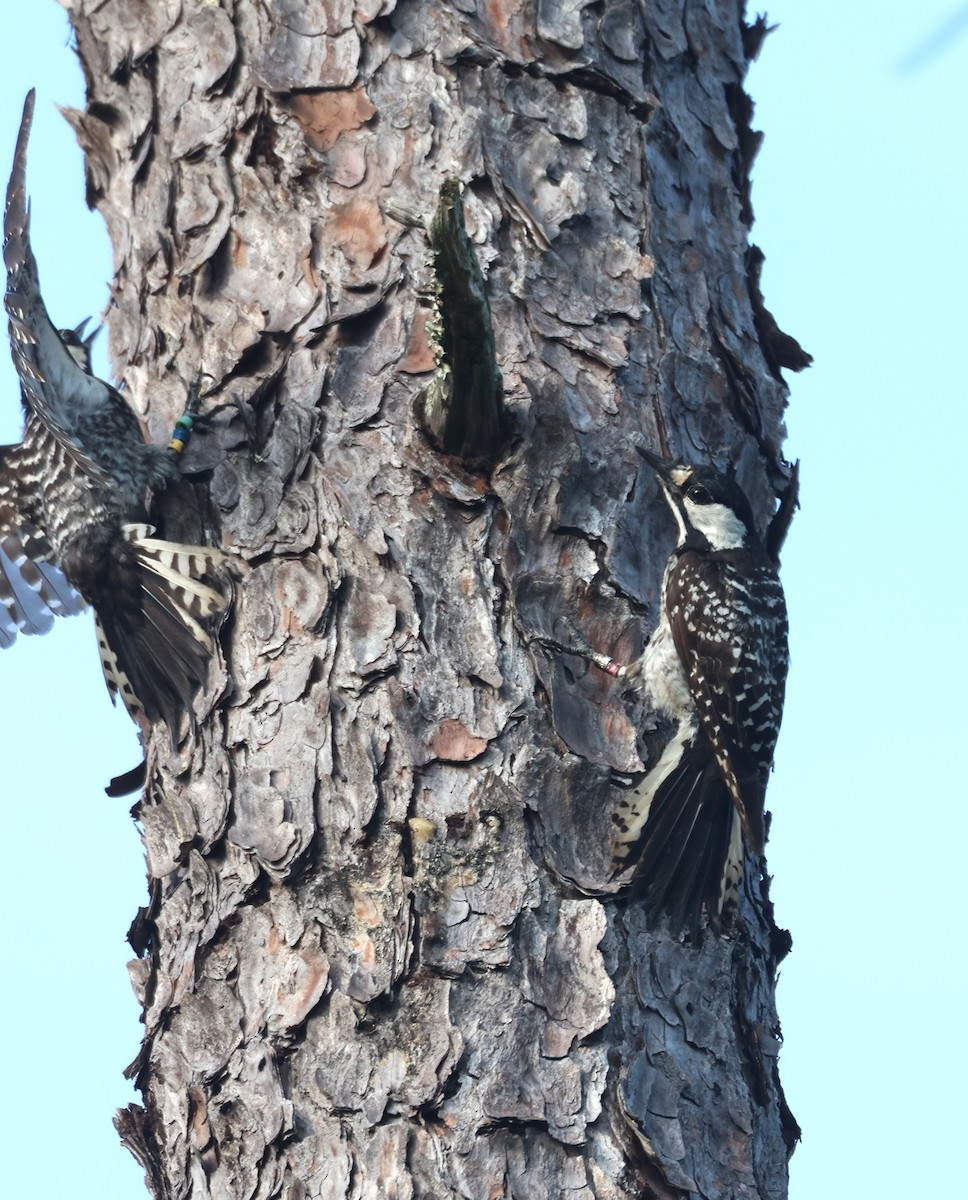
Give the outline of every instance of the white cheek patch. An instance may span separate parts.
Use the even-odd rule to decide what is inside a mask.
[[[726,505],[714,504],[699,505],[685,496],[682,501],[689,523],[706,537],[713,550],[723,550],[739,548],[745,544],[746,530],[743,521]]]

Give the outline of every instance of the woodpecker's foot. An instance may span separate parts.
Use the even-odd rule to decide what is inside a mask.
[[[530,640],[562,652],[579,657],[591,662],[613,677],[623,677],[628,673],[628,668],[607,655],[595,650],[584,636],[570,620],[562,618],[555,624],[556,632],[563,632],[569,639],[568,643],[545,635],[536,635]]]
[[[180,457],[187,447],[194,432],[206,432],[209,427],[209,418],[199,413],[201,390],[201,381],[198,377],[190,386],[185,410],[176,422],[167,449],[174,457]]]
[[[780,554],[796,509],[799,508],[799,459],[791,467],[787,485],[781,496],[780,503],[769,525],[766,536],[766,549],[774,563],[779,563]]]

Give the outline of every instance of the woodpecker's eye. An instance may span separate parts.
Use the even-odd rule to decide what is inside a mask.
[[[708,504],[713,503],[713,498],[706,487],[699,483],[697,483],[688,488],[686,495],[697,504]]]

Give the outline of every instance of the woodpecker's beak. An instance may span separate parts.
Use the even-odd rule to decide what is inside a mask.
[[[638,445],[636,448],[641,457],[645,460],[655,473],[661,477],[666,477],[668,472],[669,465],[665,460],[642,447]]]
[[[677,495],[692,475],[692,468],[681,464],[667,461],[640,446],[636,446],[637,451],[653,470],[662,485],[673,493]]]

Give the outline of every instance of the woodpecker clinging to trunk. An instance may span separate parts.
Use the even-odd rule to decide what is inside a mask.
[[[655,472],[678,527],[678,542],[664,569],[660,623],[639,661],[617,671],[650,692],[655,708],[675,723],[675,733],[656,763],[622,801],[615,816],[617,831],[616,866],[619,871],[635,852],[638,856],[637,876],[648,908],[669,914],[671,928],[698,931],[703,907],[714,926],[742,880],[744,842],[755,855],[763,850],[765,793],[780,725],[788,663],[786,607],[775,561],[763,546],[747,498],[733,478],[708,467],[668,463],[646,451],[639,451]]]
[[[698,939],[704,909],[713,928],[718,928],[724,905],[733,899],[742,879],[745,843],[754,855],[763,851],[765,793],[781,719],[788,662],[786,606],[777,571],[778,553],[797,502],[797,468],[763,545],[748,500],[732,477],[707,467],[670,463],[640,449],[659,481],[678,528],[678,542],[664,569],[659,625],[639,659],[626,666],[597,651],[566,621],[568,643],[543,636],[538,641],[591,660],[611,675],[624,678],[649,694],[654,709],[672,722],[673,734],[656,762],[624,796],[615,813],[614,875],[636,862],[634,885],[653,918],[665,914],[674,933],[687,929]]]
[[[35,97],[33,90],[27,96],[6,198],[3,251],[7,275],[6,305],[13,360],[20,379],[25,422],[20,444],[0,448],[0,645],[9,644],[16,632],[44,632],[53,615],[79,610],[85,600],[95,609],[103,668],[113,698],[120,693],[131,714],[166,720],[174,739],[206,672],[213,645],[208,624],[226,605],[225,597],[201,579],[223,559],[218,550],[157,540],[147,520],[147,497],[178,476],[179,430],[168,449],[146,444],[135,414],[117,390],[90,373],[89,344],[79,329],[59,333],[46,313],[30,243],[26,185],[26,153]]]

